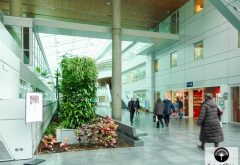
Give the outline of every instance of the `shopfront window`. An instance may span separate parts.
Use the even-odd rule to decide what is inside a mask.
[[[171,67],[176,67],[177,65],[177,59],[178,55],[177,52],[174,52],[170,54],[170,59],[171,57],[170,61],[171,59]]]
[[[204,0],[195,0],[194,3],[194,12],[195,14],[203,10],[204,6]]]
[[[194,44],[194,58],[195,60],[199,60],[203,58],[203,41],[201,41]]]

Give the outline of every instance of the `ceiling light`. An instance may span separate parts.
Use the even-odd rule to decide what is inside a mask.
[[[108,2],[105,4],[109,5],[112,3]]]

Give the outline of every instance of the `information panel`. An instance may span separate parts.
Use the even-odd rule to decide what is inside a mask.
[[[41,93],[27,93],[26,96],[26,114],[25,119],[26,123],[39,122],[41,122],[43,117],[43,94]]]

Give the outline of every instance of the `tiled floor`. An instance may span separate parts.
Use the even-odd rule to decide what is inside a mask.
[[[196,146],[198,143],[199,128],[195,124],[195,120],[191,118],[177,119],[171,119],[171,123],[169,127],[160,128],[156,128],[156,124],[152,120],[152,114],[142,112],[137,117],[135,115],[134,122],[135,127],[147,132],[149,136],[143,137],[145,146],[141,147],[120,148],[89,151],[72,152],[55,154],[42,155],[38,157],[46,160],[46,162],[40,164],[43,165],[78,165],[82,164],[89,165],[138,165],[143,165],[147,164],[154,165],[182,164],[195,165],[204,165],[204,151],[197,149]],[[224,135],[225,141],[220,144],[222,146],[231,147],[240,147],[240,125],[224,124]],[[0,165],[19,165],[28,161],[26,160],[20,161],[2,162]],[[123,110],[123,115],[122,122],[129,124],[129,113],[125,110]],[[110,114],[110,110],[103,107],[97,109],[98,113],[105,114]],[[211,146],[214,144],[208,144],[205,146]],[[238,156],[239,164],[240,160]]]

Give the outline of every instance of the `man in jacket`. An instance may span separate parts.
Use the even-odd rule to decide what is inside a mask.
[[[131,99],[128,103],[128,110],[130,113],[130,117],[131,127],[133,124],[133,120],[136,107],[135,106],[135,102],[133,98],[131,98]]]
[[[174,107],[171,101],[167,98],[168,99],[163,100],[164,106],[164,113],[163,111],[164,115],[164,120],[167,127],[169,124],[170,119],[169,121],[170,117],[170,116],[173,111],[175,111]]]

